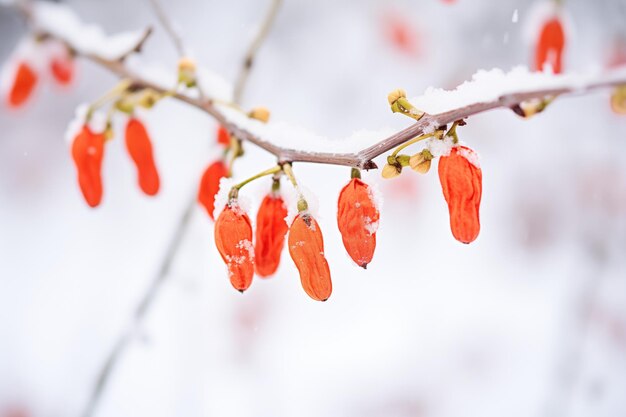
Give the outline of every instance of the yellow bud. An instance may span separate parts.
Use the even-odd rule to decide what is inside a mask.
[[[421,153],[412,156],[409,163],[410,167],[415,171],[421,174],[426,174],[429,170],[431,166],[431,159],[425,159]]]
[[[390,105],[392,105],[400,98],[406,98],[406,92],[402,89],[398,89],[394,90],[388,94],[388,101]]]
[[[386,179],[391,179],[396,177],[400,175],[401,171],[401,167],[394,165],[389,164],[385,164],[385,165],[382,170],[382,177]]]
[[[194,60],[188,57],[184,57],[179,60],[178,64],[178,68],[179,72],[195,72],[196,68],[196,64]]]
[[[621,85],[615,89],[611,96],[611,106],[614,112],[618,114],[626,114],[626,85]]]
[[[249,112],[249,117],[260,121],[266,123],[268,122],[270,116],[270,112],[267,108],[263,107],[256,107]]]
[[[161,97],[159,93],[154,90],[150,89],[144,89],[140,94],[137,100],[138,105],[147,109],[152,108]]]

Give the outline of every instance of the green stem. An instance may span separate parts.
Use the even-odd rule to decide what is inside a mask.
[[[419,136],[408,141],[401,145],[395,149],[391,156],[396,157],[399,152],[409,146],[420,141],[431,137],[435,135],[435,132],[434,132]]]
[[[456,132],[456,129],[459,124],[456,120],[446,134],[446,136],[449,136],[453,137],[453,141],[455,144],[459,142],[458,136]]]
[[[122,79],[116,86],[94,102],[90,104],[87,114],[87,120],[89,120],[95,110],[96,110],[107,102],[119,96],[127,90],[132,84],[131,80],[127,79]]]
[[[235,185],[231,188],[238,190],[250,182],[262,177],[275,174],[281,171],[282,169],[280,165],[276,165],[276,166],[261,172]]]
[[[298,193],[299,196],[297,204],[297,207],[299,214],[308,210],[308,204],[306,200],[301,192],[299,188],[295,177],[290,163],[285,163],[282,167],[283,171],[290,181]]]

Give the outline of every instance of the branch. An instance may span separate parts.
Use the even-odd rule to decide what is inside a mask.
[[[242,94],[248,77],[254,62],[255,55],[267,36],[276,16],[282,1],[283,0],[272,0],[271,6],[248,50],[245,57],[236,82],[234,92],[234,99],[235,103],[240,103]]]
[[[79,48],[75,48],[71,41],[40,29],[40,34],[50,38],[54,38],[66,43],[68,47],[75,50],[77,54],[100,65],[120,77],[130,80],[135,88],[149,88],[161,93],[167,93],[172,97],[204,111],[225,127],[240,140],[249,142],[276,156],[279,162],[304,162],[346,166],[364,169],[373,169],[377,167],[373,159],[430,129],[497,108],[514,108],[524,101],[568,94],[582,94],[592,91],[626,84],[626,71],[620,71],[595,79],[582,82],[578,81],[564,87],[541,89],[508,93],[488,102],[478,102],[437,114],[426,114],[414,124],[360,151],[347,153],[317,152],[284,147],[279,146],[247,129],[227,117],[225,113],[218,108],[218,103],[212,99],[192,97],[184,92],[172,92],[167,88],[149,81],[132,72],[119,59],[109,59],[90,52],[82,52]],[[274,0],[272,7],[259,33],[249,51],[253,54],[258,48],[276,13],[275,9],[280,0]],[[20,7],[20,9],[28,20],[32,20],[33,14],[29,12],[24,13],[30,7]],[[249,62],[246,58],[240,79],[246,80],[246,68]],[[147,35],[136,46],[130,49],[130,53],[140,48]]]
[[[152,7],[158,19],[170,38],[176,50],[179,58],[185,57],[185,49],[181,37],[174,28],[174,26],[167,16],[159,0],[149,0]]]

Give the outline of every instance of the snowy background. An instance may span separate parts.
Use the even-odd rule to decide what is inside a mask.
[[[333,296],[324,304],[306,297],[287,252],[275,278],[255,281],[243,296],[231,288],[213,241],[213,225],[200,206],[194,211],[191,225],[164,286],[139,333],[115,370],[96,414],[103,417],[228,416],[449,417],[472,416],[626,416],[626,119],[610,112],[608,92],[557,100],[546,112],[526,122],[504,109],[475,117],[458,134],[481,155],[484,180],[481,235],[469,247],[453,240],[436,170],[423,177],[408,170],[394,181],[383,181],[376,170],[363,177],[380,188],[384,199],[376,255],[366,271],[353,265],[343,249],[335,218],[337,193],[349,178],[349,168],[294,164],[300,182],[316,194],[334,286]],[[0,111],[0,410],[22,409],[29,416],[79,416],[106,356],[127,325],[142,294],[153,279],[186,204],[195,195],[201,172],[221,152],[215,145],[215,123],[203,113],[171,100],[161,103],[146,116],[162,178],[159,197],[145,198],[136,187],[134,170],[119,138],[107,145],[104,166],[105,197],[99,209],[89,209],[81,197],[63,133],[78,104],[98,97],[116,81],[107,71],[82,60],[76,85],[66,90],[45,82],[25,109]],[[531,64],[532,48],[525,33],[531,29],[532,2],[519,0],[395,1],[321,1],[285,0],[273,29],[260,52],[243,100],[245,106],[267,105],[276,119],[286,120],[331,137],[346,137],[358,129],[405,128],[411,121],[389,111],[386,94],[399,86],[415,97],[429,86],[454,87],[479,69]],[[269,1],[162,1],[201,64],[234,81],[243,54]],[[568,44],[565,56],[565,71],[593,72],[606,66],[626,34],[625,0],[567,0]],[[147,1],[67,1],[88,22],[99,22],[109,33],[158,25]],[[12,11],[0,7],[0,56],[5,60],[26,30]],[[175,51],[159,27],[141,57],[146,61],[175,65]],[[236,176],[241,179],[273,164],[269,155],[247,145],[245,157],[236,164]],[[270,182],[260,180],[242,191],[258,205]],[[404,26],[411,41],[399,48],[392,33]]]

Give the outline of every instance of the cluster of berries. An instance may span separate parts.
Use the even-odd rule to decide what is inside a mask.
[[[71,84],[75,76],[74,58],[72,52],[62,43],[49,39],[35,39],[27,38],[20,43],[3,69],[3,87],[6,104],[11,108],[19,108],[26,104],[35,91],[40,79],[49,76],[59,85],[66,86]]]
[[[298,190],[290,163],[285,163],[277,166],[235,186],[229,192],[228,200],[217,218],[214,230],[216,246],[228,269],[230,281],[233,287],[242,292],[249,288],[255,273],[261,277],[269,277],[277,271],[286,239],[289,253],[299,272],[302,285],[306,293],[315,300],[324,301],[330,297],[332,290],[330,269],[324,254],[324,244],[321,228],[309,210],[305,199],[300,195],[298,203],[298,214],[287,224],[288,209],[280,189],[280,178],[285,174]],[[364,268],[372,261],[376,244],[376,231],[379,219],[379,213],[370,186],[361,180],[359,171],[353,168],[351,180],[341,190],[338,201],[337,223],[347,252],[356,264]],[[214,217],[216,195],[219,191],[221,179],[229,176],[229,170],[224,161],[218,160],[209,165],[203,174],[198,193],[198,200],[210,217]],[[257,213],[255,234],[248,214],[238,201],[239,189],[249,181],[265,175],[274,175],[271,189],[263,199]],[[225,145],[234,142],[226,130],[220,126],[218,133],[218,142]]]
[[[99,132],[94,132],[88,123],[84,123],[71,142],[71,154],[77,170],[78,180],[81,191],[89,207],[97,207],[101,202],[103,193],[102,176],[102,164],[106,142],[110,139],[112,130],[110,126]],[[125,140],[126,148],[136,168],[139,187],[146,195],[153,196],[158,193],[160,185],[159,174],[155,163],[152,144],[148,133],[143,123],[137,117],[130,117],[126,123],[125,134]]]

